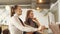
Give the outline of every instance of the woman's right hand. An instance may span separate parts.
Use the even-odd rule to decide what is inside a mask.
[[[37,32],[43,33],[43,30],[41,30],[41,27],[39,27]]]
[[[47,27],[43,26],[41,26],[37,29],[41,31],[45,31],[43,30]]]
[[[43,33],[43,32],[45,28],[45,26],[41,26],[39,27],[37,32]]]
[[[31,19],[35,22],[37,22],[39,21],[35,18]]]
[[[37,29],[40,30],[41,30],[41,26]]]

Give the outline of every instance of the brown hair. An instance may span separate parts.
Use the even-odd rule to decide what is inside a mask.
[[[16,10],[18,6],[19,5],[15,5],[14,8],[14,10]]]
[[[10,34],[10,31],[8,29],[4,29],[6,30],[3,30],[3,34]]]
[[[16,10],[18,6],[18,5],[13,6],[15,7],[11,7],[11,18],[15,13],[14,9],[15,10]]]
[[[30,12],[32,12],[32,10],[28,10],[27,13],[26,18],[26,22],[28,20]]]
[[[14,7],[11,7],[11,18],[13,16],[14,12]]]

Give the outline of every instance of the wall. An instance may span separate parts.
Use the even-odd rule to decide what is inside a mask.
[[[58,0],[58,12],[59,16],[58,19],[60,23],[60,0]]]

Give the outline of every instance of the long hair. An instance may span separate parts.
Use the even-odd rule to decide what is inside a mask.
[[[11,18],[15,12],[14,11],[14,7],[11,7]]]
[[[11,18],[15,13],[16,8],[17,10],[18,5],[13,6],[15,7],[11,7]]]
[[[30,12],[32,12],[32,10],[28,10],[27,13],[26,18],[26,22],[28,20]]]

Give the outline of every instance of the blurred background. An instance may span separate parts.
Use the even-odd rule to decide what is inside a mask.
[[[59,9],[60,5],[59,7],[60,3],[60,0],[2,0],[4,1],[0,0],[0,23],[1,25],[0,26],[2,27],[2,31],[8,28],[8,20],[10,16],[11,12],[11,7],[15,5],[20,5],[22,9],[23,12],[22,13],[21,17],[20,17],[24,22],[25,20],[27,10],[32,9],[34,12],[35,17],[38,19],[41,24],[41,25],[45,25],[48,29],[49,27],[48,24],[49,26],[48,16],[49,14],[50,22],[57,23],[59,23],[60,21],[60,7]],[[52,31],[49,29],[47,31],[48,34],[52,34]],[[45,33],[46,33],[46,32],[45,31]]]

